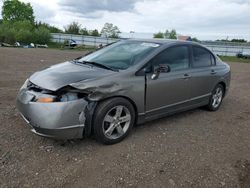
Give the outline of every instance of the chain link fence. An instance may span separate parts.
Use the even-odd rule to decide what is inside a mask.
[[[250,43],[237,43],[231,42],[211,41],[202,41],[200,43],[208,48],[216,54],[218,55],[227,56],[235,56],[239,53],[249,53],[250,55]],[[115,42],[119,40],[126,40],[124,39],[118,39],[99,37],[80,35],[65,34],[59,33],[52,33],[52,40],[53,42],[64,43],[65,41],[72,40],[76,41],[76,43],[80,45],[93,46],[97,46],[102,45],[104,46],[111,43]]]

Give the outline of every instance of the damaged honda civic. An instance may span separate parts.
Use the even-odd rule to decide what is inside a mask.
[[[206,48],[196,43],[171,40],[141,40],[131,39],[117,42],[79,58],[49,67],[30,76],[21,87],[17,97],[17,107],[22,117],[30,126],[32,131],[38,135],[58,139],[70,139],[81,138],[92,135],[99,141],[105,144],[115,144],[124,139],[130,132],[133,126],[142,123],[176,113],[204,106],[211,111],[218,110],[229,89],[231,76],[229,65],[221,61],[219,57]]]

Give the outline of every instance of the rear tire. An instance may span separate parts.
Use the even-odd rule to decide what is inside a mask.
[[[209,100],[209,104],[207,105],[207,109],[210,111],[217,111],[220,107],[223,100],[225,90],[223,86],[220,84],[218,84],[213,91],[211,96]]]
[[[96,110],[95,112],[93,124],[94,131],[94,135],[97,141],[98,141],[104,144],[113,144],[117,143],[121,141],[128,135],[132,128],[135,122],[135,111],[133,105],[127,100],[123,98],[119,97],[115,98],[113,98],[102,102],[98,105]]]

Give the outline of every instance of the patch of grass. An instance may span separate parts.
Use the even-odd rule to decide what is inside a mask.
[[[220,57],[222,61],[229,62],[233,62],[246,63],[250,63],[250,58],[246,59],[236,57],[232,56],[218,56]]]
[[[73,49],[78,50],[82,50],[91,51],[95,51],[97,48],[93,46],[79,45]]]
[[[54,42],[50,42],[46,45],[48,45],[48,48],[57,49],[58,49],[62,48],[63,44]]]

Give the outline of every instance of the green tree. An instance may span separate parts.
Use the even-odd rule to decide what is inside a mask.
[[[21,43],[22,44],[26,44],[35,43],[44,44],[48,43],[51,37],[49,30],[45,27],[44,26],[40,26],[36,27],[28,21],[27,20],[25,21],[17,21],[13,23],[11,22],[5,22],[1,24],[0,25],[0,42],[5,42],[10,44],[14,44],[17,41]]]
[[[82,25],[77,22],[72,22],[72,23],[65,27],[65,33],[72,34],[80,34],[81,26]]]
[[[3,23],[1,24],[0,25],[0,42],[6,42],[4,43],[14,44],[16,41],[15,35],[15,31],[14,29],[9,27],[10,26]]]
[[[19,31],[15,33],[16,41],[20,42],[21,43],[27,44],[34,43],[33,38],[35,38],[32,32],[28,30],[19,30]]]
[[[244,43],[248,42],[244,39],[232,39],[231,42]]]
[[[119,38],[119,34],[121,33],[118,27],[114,25],[111,23],[105,23],[104,26],[101,31],[101,35],[107,38]]]
[[[22,21],[17,21],[13,23],[12,22],[8,22],[5,24],[7,24],[11,27],[15,28],[17,31],[22,30],[27,30],[32,31],[34,29],[34,25],[29,22],[30,21],[24,20]]]
[[[164,38],[164,33],[160,32],[154,34],[154,38]]]
[[[11,44],[13,44],[18,41],[22,44],[38,43],[43,44],[48,43],[50,39],[50,31],[57,30],[57,28],[41,22],[35,23],[34,20],[35,18],[33,14],[33,10],[32,6],[28,3],[24,3],[17,0],[3,0],[2,15],[3,19],[0,24],[0,42],[5,42]]]
[[[87,28],[84,28],[80,29],[80,34],[83,35],[87,35],[88,37],[89,33],[89,30],[88,32]]]
[[[50,31],[48,32],[55,33],[62,33],[64,32],[60,29],[54,26],[49,25],[49,27],[47,29]]]
[[[98,36],[96,37],[100,36],[100,34],[98,30],[96,29],[95,29],[91,32],[91,36]]]
[[[33,40],[32,42],[36,44],[46,44],[50,41],[51,37],[50,32],[46,27],[41,26],[37,28],[34,31],[33,36]]]
[[[177,39],[177,35],[176,30],[171,30],[169,38],[172,39]]]
[[[36,22],[35,25],[36,28],[42,27],[47,29],[48,30],[50,31],[48,32],[55,33],[62,33],[64,32],[60,29],[54,26],[52,26],[46,23],[44,23],[40,21],[41,22]]]
[[[164,34],[164,38],[169,39],[170,38],[170,34],[169,30],[166,30]]]
[[[2,16],[4,21],[20,21],[27,20],[32,23],[34,23],[34,20],[35,18],[33,14],[33,9],[30,3],[24,3],[17,0],[4,0],[2,8]]]
[[[166,30],[164,34],[164,38],[169,39],[177,39],[177,34],[175,29],[170,30],[172,31]]]
[[[201,42],[195,37],[191,38],[192,41],[197,42]]]
[[[25,20],[23,21],[17,21],[13,23],[12,22],[8,22],[9,28],[15,31],[15,37],[16,41],[23,43],[29,44],[29,43],[33,42],[34,34],[32,33],[34,29],[34,25],[29,22],[31,21]],[[8,23],[4,24],[7,25],[7,24]]]
[[[177,39],[177,34],[175,29],[172,29],[169,34],[169,39]]]
[[[154,38],[160,38],[173,39],[177,39],[177,35],[176,30],[172,29],[171,31],[167,30],[164,32],[166,33],[160,32],[154,34]]]

